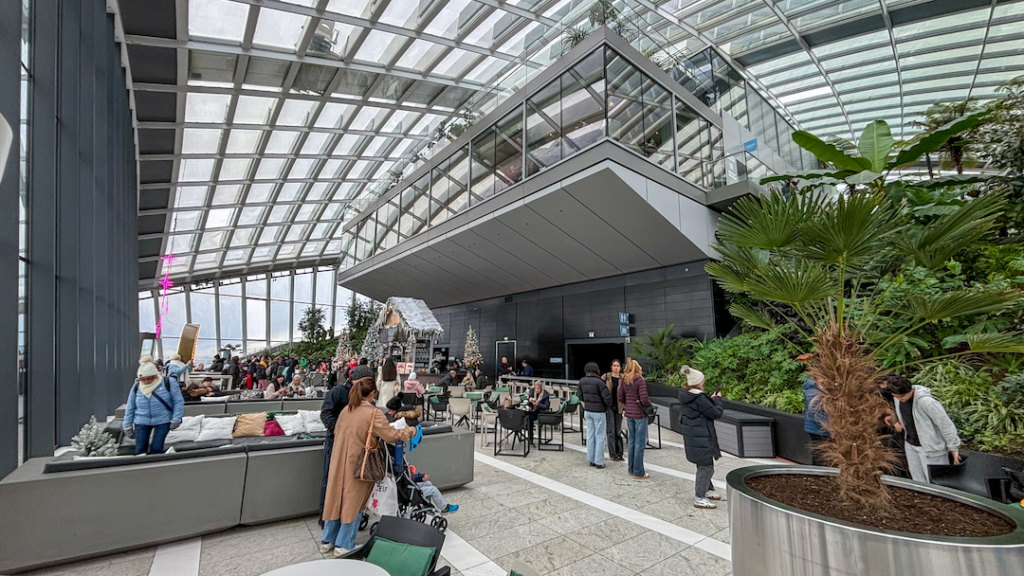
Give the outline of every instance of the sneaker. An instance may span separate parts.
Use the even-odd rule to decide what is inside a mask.
[[[592,462],[588,462],[589,466],[596,466],[596,464]]]
[[[621,457],[613,457],[615,458],[611,458],[611,460],[617,462],[621,462],[625,461],[625,459]]]
[[[709,509],[713,509],[717,508],[717,505],[706,498],[694,498],[694,507],[697,508]]]
[[[641,480],[649,479],[650,477],[650,475],[645,473],[644,475],[640,476],[633,476],[634,479]]]
[[[339,547],[335,547],[334,550],[333,554],[335,558],[340,558],[346,554],[350,552],[350,550],[348,549],[343,548]]]
[[[442,511],[442,514],[446,514],[451,513],[458,511],[459,507],[458,505],[450,504]]]
[[[604,469],[606,466],[603,464],[594,464],[595,468],[600,469]]]
[[[717,501],[722,500],[722,496],[714,490],[709,490],[711,491],[706,492],[706,499],[711,500]]]
[[[321,554],[326,554],[332,552],[335,548],[335,544],[328,542],[321,542],[319,546],[319,550]]]

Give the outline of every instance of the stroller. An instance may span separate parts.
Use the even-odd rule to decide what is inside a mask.
[[[394,478],[397,490],[398,516],[426,524],[444,533],[448,526],[448,521],[423,493],[413,479],[415,472],[415,468],[404,461],[404,445],[400,443],[396,445],[386,445],[394,474]],[[365,529],[369,521],[369,517],[364,513],[359,529]]]

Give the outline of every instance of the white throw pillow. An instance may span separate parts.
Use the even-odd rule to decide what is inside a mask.
[[[222,396],[218,397],[200,397],[201,402],[225,402],[228,400],[228,396]]]
[[[298,414],[294,415],[278,415],[274,417],[287,436],[293,436],[304,432],[305,428],[303,419],[301,415]]]
[[[200,432],[198,438],[199,442],[214,440],[231,440],[234,427],[237,417],[233,416],[232,417],[214,418],[207,418],[203,420]]]
[[[169,444],[180,442],[194,442],[199,438],[204,417],[202,414],[195,416],[189,416],[183,417],[182,422],[178,429],[170,431],[167,436],[165,442]]]
[[[320,417],[320,412],[315,410],[298,410],[298,413],[301,417],[304,424],[305,430],[308,433],[325,432],[326,428],[323,424]]]

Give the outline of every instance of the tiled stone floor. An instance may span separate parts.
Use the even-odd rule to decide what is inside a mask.
[[[612,575],[727,576],[730,572],[727,502],[721,503],[718,510],[698,510],[692,507],[693,483],[678,476],[694,474],[696,468],[684,459],[680,436],[663,429],[664,449],[646,451],[645,462],[662,468],[665,473],[652,469],[650,480],[635,480],[627,475],[625,463],[608,462],[604,471],[589,467],[579,448],[580,434],[567,434],[566,442],[578,447],[560,452],[532,451],[527,458],[493,457],[492,448],[478,448],[474,482],[444,495],[462,508],[449,516],[449,537],[440,565],[452,565],[454,576],[505,575],[514,560],[522,560],[543,575],[559,576]],[[322,558],[317,549],[320,532],[315,516],[253,527],[240,527],[201,538],[199,576],[255,576],[282,566]],[[35,575],[165,576],[168,572],[154,564],[155,547],[29,573]],[[715,479],[722,494],[725,474],[731,469],[754,463],[726,456],[716,463]],[[705,541],[691,546],[679,540],[682,534]],[[648,529],[654,523],[662,529]]]

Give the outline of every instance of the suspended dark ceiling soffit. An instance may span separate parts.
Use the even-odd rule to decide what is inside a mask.
[[[935,0],[891,10],[888,13],[893,26],[922,21],[969,10],[991,6],[993,0]],[[812,48],[849,38],[886,29],[884,18],[879,14],[872,14],[859,19],[845,20],[839,25],[802,34],[801,38]],[[788,39],[736,57],[736,61],[746,67],[804,50],[796,40]],[[997,3],[1014,0],[996,0]]]

